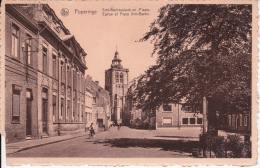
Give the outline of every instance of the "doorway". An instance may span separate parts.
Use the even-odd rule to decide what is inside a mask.
[[[27,99],[26,102],[26,136],[31,136],[32,132],[31,125],[32,120],[31,119],[32,115],[31,117],[31,106],[32,102],[31,104],[32,101],[29,99]]]
[[[42,125],[43,131],[42,129],[43,134],[47,134],[47,100],[46,99],[42,99],[43,104],[42,105]]]

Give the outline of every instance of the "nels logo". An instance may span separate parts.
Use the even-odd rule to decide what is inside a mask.
[[[63,8],[61,11],[61,15],[65,17],[69,15],[69,10],[67,8]]]

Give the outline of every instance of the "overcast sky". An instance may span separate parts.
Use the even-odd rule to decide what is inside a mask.
[[[113,57],[117,47],[123,67],[129,69],[129,81],[143,73],[149,66],[156,63],[156,58],[151,56],[153,46],[150,41],[144,42],[135,42],[138,40],[149,30],[150,23],[158,16],[158,10],[160,5],[153,3],[132,3],[124,2],[112,4],[112,3],[85,2],[81,3],[63,2],[50,2],[49,4],[56,14],[61,20],[67,29],[74,35],[76,39],[87,54],[86,61],[88,69],[85,74],[92,76],[93,80],[100,82],[100,86],[104,87],[105,81],[105,70],[110,68]],[[119,16],[102,16],[102,8],[108,9],[112,7],[115,9],[135,9],[139,12],[139,8],[145,9],[149,9],[149,15],[141,16],[121,16],[119,12]],[[69,9],[69,15],[65,17],[61,15],[61,8],[65,8]],[[79,14],[78,11],[90,11],[97,11],[96,15],[88,14]]]

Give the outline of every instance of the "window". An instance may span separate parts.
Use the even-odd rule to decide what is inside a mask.
[[[12,122],[20,122],[20,95],[21,87],[19,86],[13,85],[12,103]]]
[[[235,126],[235,115],[232,115],[232,126]]]
[[[70,66],[67,66],[67,77],[68,81],[67,79],[69,86],[71,83],[71,75]]]
[[[228,115],[228,126],[231,126],[232,122],[231,124],[231,115]]]
[[[120,83],[123,83],[123,73],[120,73]]]
[[[53,71],[53,76],[56,80],[57,78],[57,55],[54,51],[52,57],[53,55],[53,69],[52,67]]]
[[[162,122],[164,122],[161,124],[166,125],[172,125],[172,118],[163,118]]]
[[[57,96],[53,95],[53,122],[55,122],[56,106],[56,97]]]
[[[43,48],[43,72],[46,73],[47,73],[47,45],[44,45]]]
[[[187,125],[188,123],[188,118],[183,118],[182,120],[182,124],[183,124]]]
[[[244,116],[244,126],[247,126],[248,120],[248,116]]]
[[[195,118],[190,118],[190,124],[195,125]]]
[[[172,111],[172,106],[170,105],[163,105],[163,111]]]
[[[118,83],[119,81],[119,76],[118,72],[116,72],[115,77],[115,82]]]
[[[61,98],[61,116],[63,116],[64,110],[64,98]]]
[[[77,78],[76,80],[77,75],[76,77],[76,71],[73,71],[73,88],[76,88],[76,84],[77,84],[76,82]]]
[[[64,67],[64,62],[61,62],[61,80],[64,84],[65,82],[65,75],[64,70],[65,72]]]
[[[96,104],[96,97],[93,97],[93,104]]]
[[[73,102],[73,119],[75,117],[76,113],[76,107],[77,103],[76,105],[76,99],[74,99]]]
[[[67,111],[66,115],[67,113],[66,117],[67,119],[70,112],[70,100],[67,100]]]
[[[19,48],[19,28],[15,25],[13,23],[12,28],[12,56],[16,58],[18,58]]]
[[[31,36],[27,34],[26,37],[26,58],[27,64],[29,64],[30,66],[31,62],[31,57],[32,49],[31,51],[32,47],[32,37]]]
[[[202,118],[197,118],[197,124],[202,124]]]
[[[239,126],[242,126],[243,124],[243,119],[242,114],[239,114]]]

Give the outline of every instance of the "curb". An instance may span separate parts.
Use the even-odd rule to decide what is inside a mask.
[[[87,136],[85,135],[80,135],[76,136],[68,138],[63,139],[50,142],[46,143],[39,144],[27,147],[22,148],[17,150],[17,151],[6,154],[8,153],[5,154],[8,155],[20,152],[26,150],[42,146],[50,144],[52,144],[64,141],[69,140],[80,137]]]
[[[17,150],[18,151],[8,153],[8,154],[6,152],[6,155],[8,155],[16,153],[26,150],[42,146],[50,144],[52,144],[68,140],[74,139],[80,137],[82,137],[87,135],[89,134],[83,134],[85,135],[72,136],[74,137],[66,138],[62,139],[46,143],[39,144],[27,147],[22,148]],[[95,134],[102,133],[102,131],[99,132],[99,131]]]

